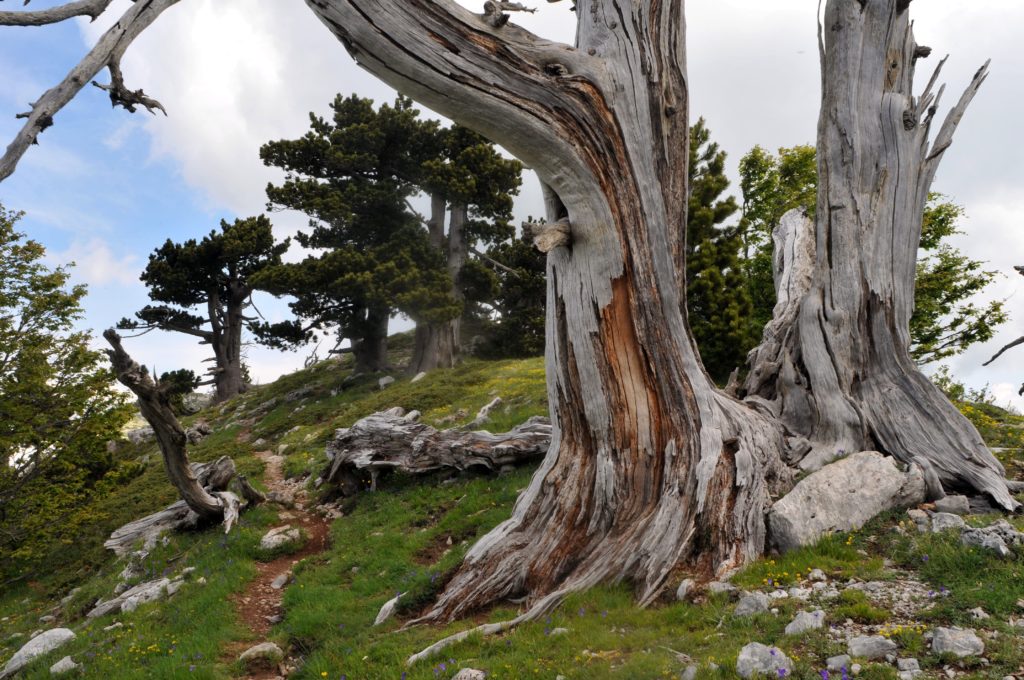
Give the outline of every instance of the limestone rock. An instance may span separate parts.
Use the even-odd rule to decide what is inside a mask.
[[[270,551],[277,549],[289,543],[301,540],[301,532],[297,527],[293,527],[289,525],[273,528],[262,537],[259,546],[261,550]]]
[[[830,531],[849,531],[861,528],[865,523],[880,513],[894,508],[911,506],[924,501],[926,494],[926,485],[922,472],[916,466],[903,473],[893,459],[872,451],[864,451],[849,456],[826,466],[802,480],[785,496],[773,505],[768,517],[771,540],[776,547],[784,551],[812,544]]]
[[[289,582],[291,578],[291,572],[284,572],[276,577],[270,584],[272,589],[279,590],[285,587]]]
[[[828,658],[826,662],[827,670],[832,671],[841,672],[843,668],[850,670],[852,661],[850,655],[839,655]]]
[[[784,670],[786,675],[792,671],[792,661],[779,649],[754,642],[743,647],[739,654],[737,661],[737,673],[744,678],[751,678],[757,675],[766,675],[773,678],[779,677],[779,671]]]
[[[693,588],[695,584],[694,579],[684,579],[680,584],[676,592],[676,601],[684,601],[689,593]]]
[[[463,668],[454,676],[452,680],[485,680],[487,674],[483,671],[469,668]]]
[[[283,660],[284,654],[280,647],[274,643],[270,642],[264,642],[251,647],[240,655],[239,661],[248,666],[260,664],[273,665]]]
[[[710,594],[719,594],[724,593],[729,595],[734,598],[739,592],[737,587],[727,582],[713,581],[708,584],[707,588]]]
[[[414,383],[418,382],[427,376],[427,372],[419,372],[412,378],[411,382]]]
[[[968,497],[961,495],[956,495],[952,496],[947,496],[934,502],[935,507],[937,512],[948,513],[958,515],[965,515],[970,514],[970,503]]]
[[[770,598],[762,592],[751,592],[742,595],[737,605],[734,613],[738,617],[749,616],[769,611]]]
[[[897,669],[900,671],[918,671],[920,668],[918,660],[914,658],[901,658],[897,660]]]
[[[811,581],[816,582],[824,582],[828,580],[826,575],[823,570],[818,568],[814,568],[808,573],[808,577]]]
[[[984,642],[975,634],[974,630],[957,628],[958,627],[948,628],[941,627],[935,629],[932,641],[932,652],[938,654],[951,653],[961,658],[969,656],[979,656],[984,653],[985,647]]]
[[[48,653],[62,646],[76,637],[74,632],[66,628],[55,628],[43,632],[31,639],[16,652],[7,663],[0,674],[0,678],[7,678],[12,676],[19,670],[35,659]]]
[[[128,589],[110,600],[97,602],[93,609],[87,614],[87,618],[96,618],[104,615],[121,611],[128,612],[133,611],[142,604],[160,599],[170,590],[176,590],[182,582],[178,580],[173,583],[178,585],[172,586],[172,581],[166,578],[163,578],[142,583]]]
[[[383,390],[396,381],[392,376],[383,376],[378,381],[379,390]]]
[[[70,656],[66,656],[54,664],[49,668],[51,675],[60,675],[77,670],[81,667],[80,664],[76,663]]]
[[[785,635],[798,635],[813,629],[819,629],[823,627],[825,619],[825,613],[821,610],[817,610],[813,612],[799,612],[791,623],[786,626],[785,631]]]
[[[952,529],[959,530],[964,529],[966,525],[965,521],[959,516],[954,514],[943,512],[937,512],[931,517],[932,523],[931,529],[933,533],[940,533],[944,531]]]
[[[885,657],[888,654],[894,653],[898,648],[896,643],[880,635],[862,636],[852,638],[848,643],[848,654],[852,657],[857,657],[871,660]]]

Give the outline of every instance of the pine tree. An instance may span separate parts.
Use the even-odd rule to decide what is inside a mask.
[[[704,364],[712,378],[723,384],[732,371],[744,365],[746,353],[756,342],[747,321],[753,310],[740,257],[743,244],[739,230],[722,226],[739,209],[733,196],[721,197],[730,184],[725,174],[726,153],[713,141],[703,118],[692,125],[689,168],[690,180],[689,210],[687,224],[687,286],[689,322]]]
[[[120,329],[158,329],[190,335],[211,346],[215,362],[212,378],[203,384],[215,384],[215,400],[222,401],[245,390],[241,353],[243,328],[252,328],[255,322],[243,314],[251,304],[254,277],[261,271],[280,264],[282,254],[288,249],[288,241],[275,244],[270,221],[264,215],[228,222],[221,220],[220,232],[213,231],[200,241],[192,239],[180,244],[168,240],[150,256],[148,265],[140,278],[148,287],[151,300],[162,304],[147,306],[135,314],[135,319],[124,318],[117,324]],[[200,315],[189,311],[201,307]]]

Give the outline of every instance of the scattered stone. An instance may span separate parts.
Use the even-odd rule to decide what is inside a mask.
[[[120,622],[116,622],[112,624],[104,627],[103,630],[105,632],[109,632],[123,627],[123,623]]]
[[[551,630],[549,634],[550,636],[554,636],[563,635],[569,633],[569,629],[562,627],[558,627]]]
[[[1012,553],[1001,536],[981,529],[970,529],[962,533],[961,538],[961,543],[966,546],[971,547],[977,547],[994,552],[1002,558],[1010,557]]]
[[[805,600],[809,598],[813,591],[809,588],[795,587],[791,587],[788,592],[789,596],[796,599]]]
[[[815,568],[808,573],[808,577],[811,581],[816,582],[824,582],[828,580],[826,574],[820,568]]]
[[[264,642],[249,648],[240,655],[239,661],[248,666],[263,664],[271,666],[283,660],[284,654],[279,646],[271,642]]]
[[[962,517],[954,514],[943,512],[937,512],[931,516],[932,525],[931,529],[933,533],[940,533],[944,531],[953,529],[960,530],[966,528],[966,524]]]
[[[681,680],[696,680],[698,672],[698,667],[695,665],[689,665],[684,671],[681,676]]]
[[[454,676],[452,680],[485,680],[486,676],[486,672],[468,668],[463,668]]]
[[[883,658],[888,654],[895,652],[898,648],[896,643],[880,635],[872,636],[860,636],[852,638],[848,643],[848,654],[852,657],[857,657],[871,660]]]
[[[396,381],[392,376],[384,376],[378,380],[378,385],[380,390],[383,390]]]
[[[709,592],[712,594],[716,594],[725,593],[733,597],[737,596],[739,592],[738,588],[731,583],[718,581],[714,581],[709,583],[707,587]]]
[[[285,587],[289,582],[291,578],[291,572],[284,572],[276,577],[270,584],[272,589],[279,590]]]
[[[962,629],[957,627],[949,628],[940,627],[935,629],[932,641],[932,651],[936,654],[950,653],[962,658],[969,656],[979,656],[984,653],[985,646],[983,641],[978,637],[973,629]]]
[[[897,660],[897,667],[899,671],[915,671],[920,670],[919,661],[915,658],[901,658]]]
[[[737,673],[744,678],[750,678],[756,675],[767,675],[774,678],[780,676],[779,670],[784,671],[783,675],[790,673],[792,669],[792,661],[779,649],[754,642],[743,647],[739,654],[737,661]]]
[[[75,587],[65,596],[60,600],[60,606],[64,606],[68,605],[77,593],[81,591],[81,587]]]
[[[202,585],[206,585],[207,581],[206,578],[201,576],[196,581],[197,584]]]
[[[785,496],[773,505],[768,517],[771,540],[776,547],[783,551],[815,543],[828,532],[856,530],[880,513],[893,508],[911,506],[923,501],[926,494],[926,486],[922,471],[913,465],[909,472],[902,472],[893,459],[877,452],[865,451],[856,453],[826,466],[802,480]]]
[[[150,440],[155,440],[155,434],[152,427],[147,426],[138,428],[125,432],[125,436],[132,444],[137,445]]]
[[[751,593],[746,593],[741,596],[734,613],[738,617],[749,616],[766,612],[769,610],[770,598],[763,593],[755,591]]]
[[[275,625],[283,621],[283,616],[279,614],[272,615],[268,615],[264,617],[271,625]]]
[[[297,527],[293,527],[289,525],[284,526],[271,529],[268,533],[263,536],[260,542],[260,549],[266,551],[271,551],[279,548],[289,543],[301,540],[301,532]]]
[[[65,656],[50,667],[50,671],[51,675],[60,675],[77,670],[81,667],[80,664],[76,663],[70,656]]]
[[[935,507],[937,512],[959,515],[965,515],[970,514],[970,503],[968,497],[961,495],[954,495],[952,496],[947,496],[934,502]]]
[[[56,620],[56,616],[48,614],[49,615],[44,615],[39,617],[39,622],[44,624],[48,623],[52,623]]]
[[[176,580],[169,583],[166,588],[167,593],[168,597],[173,595],[180,589],[183,584],[183,580]]]
[[[180,573],[180,577],[185,577],[195,572],[196,568],[192,566],[183,569]]]
[[[411,383],[415,383],[418,382],[427,376],[427,372],[419,372],[412,378]]]
[[[910,671],[902,671],[898,672],[898,680],[916,680],[919,676],[923,675],[923,671],[919,670],[912,670]]]
[[[972,609],[969,612],[974,620],[985,620],[990,618],[990,615],[986,612],[980,607]]]
[[[861,665],[857,663],[853,663],[850,669],[851,672],[854,676],[859,675],[862,669]]]
[[[851,663],[851,657],[845,654],[831,657],[829,657],[826,662],[827,669],[830,671],[841,671],[845,668],[850,671]]]
[[[789,597],[788,592],[781,589],[777,589],[768,594],[769,597],[774,600],[785,599]]]
[[[695,584],[694,579],[684,579],[680,584],[676,592],[676,601],[685,601],[688,594],[693,588]]]
[[[790,624],[785,627],[785,635],[798,635],[813,629],[819,629],[823,627],[825,618],[825,613],[821,610],[817,610],[812,612],[799,612]]]
[[[267,442],[266,441],[265,439],[261,437],[252,442],[252,446],[255,448],[259,448],[265,446]]]
[[[74,632],[66,628],[54,628],[41,633],[30,640],[13,655],[0,673],[0,678],[9,677],[38,657],[42,656],[62,646],[76,637]]]
[[[399,600],[403,593],[398,593],[395,597],[385,603],[380,610],[374,622],[375,626],[383,623],[389,619],[394,614]]]

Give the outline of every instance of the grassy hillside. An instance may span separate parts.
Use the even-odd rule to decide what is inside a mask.
[[[296,668],[290,677],[305,679],[452,678],[462,666],[486,670],[489,678],[676,678],[691,664],[699,666],[698,677],[733,678],[738,650],[751,640],[778,646],[796,662],[792,677],[820,679],[826,658],[845,651],[840,632],[881,633],[901,643],[902,655],[917,657],[927,677],[944,677],[946,667],[966,678],[1024,677],[1024,629],[1011,626],[1010,617],[1024,617],[1024,558],[1004,560],[961,546],[952,534],[918,534],[904,512],[882,517],[858,533],[832,536],[813,548],[757,562],[732,580],[739,588],[769,590],[809,584],[809,571],[822,568],[839,595],[819,602],[832,625],[800,636],[785,636],[784,629],[796,611],[812,607],[793,596],[773,601],[772,612],[738,618],[727,594],[691,602],[665,601],[645,611],[635,608],[628,586],[609,586],[572,598],[549,617],[494,638],[472,639],[450,648],[444,656],[405,669],[403,659],[450,632],[516,614],[503,607],[443,628],[398,629],[429,602],[475,539],[505,518],[533,471],[519,468],[515,473],[491,477],[438,475],[422,481],[391,477],[380,491],[348,500],[331,527],[329,548],[300,561],[283,598],[283,616],[267,637],[287,651]],[[239,527],[226,536],[217,528],[171,536],[147,557],[137,581],[194,568],[178,594],[130,613],[90,620],[83,617],[97,597],[109,597],[124,565],[101,547],[110,530],[174,501],[155,445],[121,446],[118,453],[134,473],[81,507],[87,529],[65,537],[52,563],[0,592],[0,665],[36,630],[62,625],[75,629],[78,639],[29,667],[24,677],[45,679],[53,662],[67,653],[84,666],[81,678],[244,678],[237,651],[261,640],[239,620],[233,600],[256,575],[260,536],[281,522],[273,506],[244,513]],[[480,407],[498,395],[504,402],[493,418],[493,429],[507,429],[529,416],[547,413],[542,359],[493,362],[469,361],[455,370],[434,372],[415,384],[404,376],[382,391],[374,378],[352,380],[344,362],[329,361],[285,377],[199,415],[213,426],[214,433],[190,452],[195,461],[227,454],[258,484],[264,464],[252,454],[263,448],[282,452],[287,475],[301,479],[325,466],[324,444],[332,432],[372,412],[394,406],[420,410],[428,422],[450,426],[468,423]],[[930,630],[950,623],[985,629],[985,662],[932,657],[924,640]],[[964,405],[992,421],[976,420],[1013,471],[1020,460],[1022,419],[985,404]],[[399,592],[404,593],[396,618],[377,628],[371,625],[381,605]],[[859,678],[897,678],[893,665],[865,663]],[[867,591],[846,588],[853,579],[884,584]],[[991,618],[977,623],[968,611],[981,606]],[[915,609],[899,598],[907,593],[922,600]],[[969,517],[971,524],[989,524],[994,517]],[[62,607],[56,603],[75,586],[79,588]],[[39,623],[44,615],[56,615],[56,621]]]

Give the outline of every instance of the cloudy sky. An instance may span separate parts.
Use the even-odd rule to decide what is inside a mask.
[[[258,147],[267,140],[298,137],[307,129],[309,111],[324,113],[335,93],[356,93],[385,102],[395,94],[358,68],[300,0],[183,0],[133,45],[123,63],[129,87],[142,87],[166,106],[170,117],[112,111],[104,93],[92,87],[82,92],[23,159],[15,175],[0,185],[0,203],[27,213],[20,228],[47,246],[51,263],[76,262],[75,278],[90,285],[84,326],[101,330],[147,303],[138,276],[150,252],[168,238],[178,240],[205,235],[222,220],[263,212],[266,184],[279,176],[258,161]],[[913,5],[918,42],[935,47],[935,56],[952,53],[944,76],[956,94],[985,59],[993,58],[992,74],[970,110],[942,167],[934,187],[967,207],[966,233],[956,245],[1006,275],[993,287],[991,296],[1006,299],[1013,318],[994,341],[950,362],[955,375],[974,387],[989,384],[1001,402],[1024,406],[1015,389],[1024,378],[1021,355],[1009,354],[990,368],[979,366],[999,346],[1024,332],[1024,281],[1011,267],[1024,262],[1024,233],[1017,217],[1024,214],[1024,168],[1016,133],[1024,114],[1024,50],[1019,39],[1024,25],[1024,2],[1007,0],[965,3],[960,0],[919,0]],[[813,141],[819,96],[815,0],[690,0],[687,6],[692,117],[703,115],[730,159],[731,174],[740,156],[757,143],[770,149]],[[115,0],[106,20],[29,29],[0,28],[0,139],[10,140],[19,126],[12,116],[63,76],[130,1]],[[136,358],[163,371],[184,366],[198,370],[206,352],[186,337],[153,333],[130,342]],[[546,37],[571,42],[575,24],[567,2],[551,5],[538,1],[539,13],[514,19]],[[264,382],[300,364],[305,353],[285,354],[252,347],[248,355],[255,377]],[[543,212],[538,189],[529,177],[516,207],[520,217]],[[273,217],[281,237],[305,225],[302,215],[279,213]],[[286,309],[274,300],[260,300],[260,309],[271,319],[285,318]],[[55,0],[33,0],[32,9],[61,4]],[[461,1],[472,9],[483,3]]]

